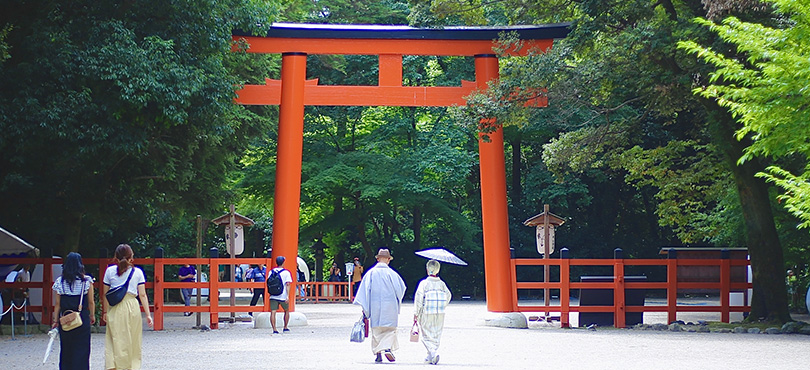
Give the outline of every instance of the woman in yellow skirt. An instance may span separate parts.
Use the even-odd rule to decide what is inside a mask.
[[[134,255],[130,245],[122,244],[116,248],[115,257],[117,264],[109,266],[105,272],[102,299],[105,311],[104,320],[107,324],[107,329],[105,337],[105,369],[140,369],[142,353],[142,319],[137,296],[146,315],[148,327],[153,327],[153,321],[145,288],[145,277],[142,270],[134,266]],[[107,301],[106,293],[112,288],[124,285],[127,284],[127,293],[121,302],[113,306]]]

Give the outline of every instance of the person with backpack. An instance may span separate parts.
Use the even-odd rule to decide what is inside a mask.
[[[278,334],[276,323],[276,312],[280,305],[284,310],[284,321],[283,332],[290,332],[288,326],[290,317],[288,299],[289,301],[289,286],[293,280],[290,271],[284,268],[283,265],[286,259],[282,256],[277,256],[276,261],[277,267],[272,269],[267,279],[267,290],[269,295],[271,318],[271,325],[273,330],[273,334]]]

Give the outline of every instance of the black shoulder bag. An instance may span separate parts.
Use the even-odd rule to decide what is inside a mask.
[[[131,277],[134,272],[135,266],[131,266],[132,269],[127,278],[124,284],[114,288],[111,288],[106,294],[106,298],[110,306],[114,306],[121,302],[125,297],[127,293],[130,280]]]

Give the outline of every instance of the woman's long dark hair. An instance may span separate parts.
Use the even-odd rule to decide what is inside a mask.
[[[83,281],[85,277],[85,270],[80,253],[70,252],[67,256],[64,261],[62,267],[62,280],[66,283],[71,284],[78,279]]]

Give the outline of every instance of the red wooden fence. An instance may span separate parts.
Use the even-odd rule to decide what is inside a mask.
[[[269,312],[269,295],[263,295],[264,301],[258,306],[219,304],[219,289],[242,288],[261,289],[265,287],[265,282],[219,282],[219,265],[231,265],[235,260],[228,258],[136,258],[133,263],[144,269],[147,281],[145,288],[152,291],[150,295],[150,309],[154,314],[154,330],[164,329],[164,315],[168,312],[201,312],[210,314],[210,327],[214,329],[218,328],[219,314],[235,312]],[[42,282],[10,283],[0,282],[0,289],[11,288],[42,288],[42,300],[45,304],[36,306],[28,305],[27,312],[42,313],[42,323],[50,325],[53,305],[48,303],[53,301],[52,283],[55,278],[52,274],[52,266],[63,263],[61,258],[0,258],[0,264],[28,264],[37,265],[35,269],[42,269],[43,275]],[[299,284],[304,285],[307,295],[297,299],[307,299],[313,303],[324,302],[352,301],[353,296],[348,282],[307,282]],[[167,281],[165,271],[166,266],[187,264],[209,266],[209,282],[189,282]],[[207,305],[170,305],[164,304],[165,289],[180,289],[182,288],[209,289],[209,301]],[[102,278],[107,266],[111,263],[111,259],[82,258],[86,271],[95,278],[94,288],[100,293],[103,285]],[[263,258],[240,258],[236,260],[239,264],[270,264],[271,259]],[[291,287],[291,294],[295,297],[295,287]],[[199,278],[202,271],[198,271]]]
[[[727,254],[721,259],[677,259],[673,252],[668,259],[568,259],[564,250],[559,259],[540,259],[512,258],[511,263],[513,276],[516,276],[517,266],[559,266],[559,280],[546,282],[523,282],[515,281],[512,288],[514,311],[521,312],[560,312],[560,325],[567,328],[570,324],[570,313],[575,312],[614,312],[614,327],[625,328],[625,312],[668,312],[668,322],[677,321],[677,312],[720,312],[722,321],[728,323],[730,312],[751,312],[745,298],[742,306],[729,306],[730,292],[744,292],[753,287],[751,283],[730,281],[732,266],[748,267],[749,260],[729,259]],[[571,291],[581,289],[613,289],[614,300],[612,306],[576,306],[570,304]],[[719,292],[720,304],[715,306],[677,305],[677,292],[684,289],[710,289]],[[571,266],[613,266],[613,282],[571,282]],[[518,289],[546,289],[559,289],[559,305],[540,306],[520,305],[518,299]],[[625,298],[625,289],[666,290],[666,306],[627,306]],[[679,282],[677,276],[678,266],[717,266],[720,270],[720,280],[715,282]],[[666,268],[667,281],[659,282],[625,282],[625,266],[661,266]]]
[[[533,259],[519,258],[510,260],[514,277],[518,266],[559,266],[559,280],[547,282],[523,282],[513,281],[512,292],[515,312],[560,312],[561,325],[567,328],[570,324],[569,315],[574,312],[613,312],[615,327],[625,327],[625,312],[668,312],[668,322],[676,321],[678,312],[721,312],[721,321],[729,322],[729,312],[750,312],[750,305],[729,306],[729,292],[746,292],[753,285],[746,282],[731,282],[731,266],[746,267],[750,261],[735,259],[625,259],[621,258],[609,259]],[[219,265],[231,265],[235,260],[227,258],[135,258],[135,264],[144,268],[148,281],[145,286],[153,292],[150,298],[151,309],[154,313],[154,330],[162,330],[164,326],[164,314],[168,312],[201,312],[210,314],[210,328],[218,328],[219,313],[242,312],[269,312],[269,298],[266,294],[261,306],[219,304],[219,289],[242,288],[263,288],[265,283],[243,282],[219,282]],[[0,282],[0,288],[42,288],[42,302],[52,302],[52,265],[62,263],[60,258],[0,258],[0,264],[33,264],[44,270],[42,282],[16,283]],[[297,299],[308,299],[314,302],[352,301],[352,291],[349,282],[308,282],[302,283],[307,294]],[[182,288],[209,289],[209,305],[166,305],[164,301],[164,290]],[[165,281],[165,266],[187,264],[209,266],[209,282]],[[613,306],[579,306],[570,304],[571,291],[579,289],[612,289],[614,293]],[[571,266],[613,266],[613,282],[570,282]],[[546,288],[559,290],[560,305],[538,306],[520,305],[518,299],[518,289],[542,289]],[[677,292],[683,289],[711,289],[719,292],[720,304],[716,306],[677,305]],[[720,282],[679,282],[677,278],[678,266],[715,266],[720,268]],[[650,306],[627,306],[625,300],[625,289],[666,290],[666,305]],[[666,268],[667,282],[625,282],[625,266],[661,266]],[[103,283],[101,278],[110,259],[83,258],[86,271],[96,278],[95,289],[100,293]],[[42,322],[50,325],[52,304],[27,307],[28,312],[42,312]],[[238,264],[271,265],[268,258],[238,258]]]

